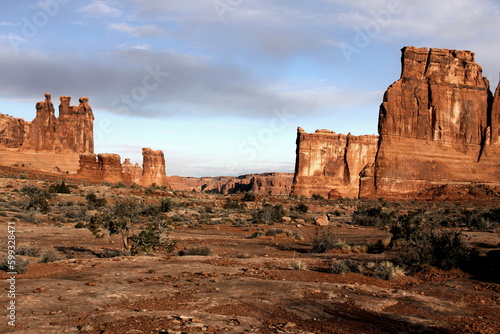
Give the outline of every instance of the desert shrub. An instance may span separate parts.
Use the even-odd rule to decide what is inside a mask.
[[[64,181],[60,182],[62,183],[55,183],[50,185],[48,191],[51,193],[61,193],[68,194],[71,192],[69,187],[66,185]]]
[[[209,247],[203,246],[199,246],[201,247],[194,247],[188,248],[184,250],[181,250],[179,253],[180,256],[208,256],[212,254],[212,252]]]
[[[344,260],[332,259],[329,264],[327,271],[334,274],[343,274],[349,272],[349,269],[345,261]]]
[[[313,194],[312,197],[313,200],[321,200],[325,199],[322,195],[318,194]]]
[[[309,208],[305,203],[301,202],[292,209],[300,213],[304,213],[304,214],[308,212]]]
[[[36,257],[40,256],[41,251],[42,250],[38,247],[30,244],[26,244],[21,246],[16,250],[16,254],[19,255],[27,256],[32,257]]]
[[[84,228],[86,227],[85,223],[81,222],[77,222],[79,223],[76,223],[74,227],[78,229]]]
[[[260,231],[257,231],[253,233],[249,238],[258,238],[264,235],[264,233]]]
[[[456,268],[465,269],[468,267],[472,255],[472,251],[470,247],[464,240],[460,232],[438,232],[430,231],[421,234],[417,237],[408,240],[401,245],[401,252],[398,258],[398,262],[406,266],[411,272],[420,271],[430,266],[434,266],[438,268],[447,270]]]
[[[380,206],[372,206],[374,207],[366,206],[359,206],[353,214],[352,219],[352,223],[356,225],[367,226],[374,226],[378,227],[382,226],[391,225],[393,221],[396,217],[396,213],[391,211],[392,212],[387,212]]]
[[[307,270],[307,264],[301,260],[295,260],[290,263],[290,268],[293,270]]]
[[[239,203],[241,202],[237,199],[235,198],[226,198],[226,201],[223,207],[224,209],[231,210],[239,210],[247,208],[245,207],[247,206],[243,203]]]
[[[50,211],[49,199],[50,201],[51,195],[45,190],[35,186],[27,185],[21,188],[21,192],[29,197],[29,201],[24,209],[29,210],[37,210],[44,214]]]
[[[166,199],[161,200],[159,207],[161,212],[167,213],[165,212],[170,212],[176,208],[177,204],[171,199],[168,198]]]
[[[67,208],[64,210],[64,214],[66,218],[75,219],[87,220],[87,209],[84,207],[78,207],[76,208]]]
[[[19,257],[15,257],[15,260],[11,260],[7,257],[0,261],[0,270],[7,272],[15,272],[19,274],[25,273],[28,269],[29,261]]]
[[[252,216],[256,223],[261,224],[273,224],[282,220],[282,219],[285,214],[285,209],[281,204],[277,204],[274,206],[268,205],[270,204],[265,204],[262,209],[255,212]]]
[[[125,250],[130,250],[130,246],[129,242],[130,236],[130,232],[132,225],[140,220],[139,213],[141,207],[137,201],[127,198],[119,201],[111,208],[104,212],[98,213],[91,217],[89,223],[85,226],[97,237],[103,237],[102,231],[107,229],[109,235],[118,234],[121,236],[123,245]]]
[[[271,229],[267,231],[266,231],[265,235],[268,236],[276,236],[276,235],[285,233],[286,232],[282,229]]]
[[[242,201],[247,202],[254,202],[256,199],[257,198],[255,194],[250,192],[248,192],[243,196]]]
[[[364,267],[362,263],[358,261],[350,259],[345,259],[344,261],[349,271],[350,272],[354,273],[358,273],[362,274],[364,271]]]
[[[37,224],[39,223],[37,216],[35,212],[28,212],[24,213],[17,214],[13,217],[20,219],[20,220],[28,223]]]
[[[380,279],[389,280],[393,278],[395,276],[399,276],[404,275],[404,270],[400,267],[396,265],[389,261],[381,261],[383,262],[376,263],[373,269],[373,276]]]
[[[90,209],[100,208],[105,206],[107,203],[105,198],[101,198],[97,197],[97,195],[93,193],[91,193],[86,196],[86,201],[89,208]]]
[[[41,255],[39,262],[42,263],[48,263],[58,261],[62,259],[56,252],[50,250],[45,252]]]
[[[170,222],[165,221],[161,221],[150,225],[142,229],[138,235],[134,235],[130,238],[132,242],[132,246],[131,250],[132,254],[137,254],[139,253],[152,251],[160,249],[166,250],[168,252],[172,252],[175,248],[177,244],[175,240],[169,239],[169,236],[172,230]]]
[[[315,253],[322,253],[334,249],[340,249],[345,250],[349,248],[349,245],[339,240],[331,228],[317,228],[311,238],[312,252]]]

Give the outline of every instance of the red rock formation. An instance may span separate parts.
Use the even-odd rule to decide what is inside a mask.
[[[436,185],[472,182],[498,182],[500,178],[500,167],[497,161],[500,115],[498,103],[498,90],[492,106],[488,80],[482,76],[482,69],[474,60],[474,54],[469,51],[463,51],[407,47],[403,49],[401,78],[390,86],[384,96],[384,100],[380,108],[379,125],[380,142],[375,164],[363,172],[361,197],[397,197],[414,194]]]
[[[98,162],[96,154],[90,153],[85,153],[80,155],[79,164],[79,168],[77,172],[79,176],[90,180],[94,180],[99,182],[102,181],[102,173],[100,168]]]
[[[125,181],[122,168],[120,156],[117,154],[98,154],[98,166],[102,174],[102,179],[107,182],[116,183]]]
[[[37,113],[30,126],[25,128],[26,135],[24,141],[18,146],[23,151],[47,152],[52,153],[93,153],[94,149],[93,134],[93,123],[94,119],[92,110],[88,104],[88,98],[82,97],[79,106],[70,106],[70,96],[60,96],[61,103],[59,107],[59,117],[55,117],[54,107],[52,103],[50,94],[45,94],[45,100],[36,104]]]
[[[158,186],[162,186],[167,184],[166,179],[165,160],[163,152],[160,150],[154,151],[149,148],[142,148],[143,160],[142,186],[150,186],[155,183]]]
[[[242,192],[253,192],[257,194],[266,195],[270,192],[274,195],[288,195],[290,194],[294,173],[263,173],[261,174],[248,174],[235,177],[231,176],[209,177],[204,177],[200,178],[173,176],[167,177],[169,185],[175,190],[189,191],[208,192],[222,194],[230,194]]]
[[[61,96],[60,99],[61,103],[59,107],[59,113],[57,130],[60,142],[61,142],[61,152],[73,152],[77,153],[94,152],[93,124],[94,118],[92,110],[88,104],[88,98],[84,97],[81,97],[79,106],[70,106],[71,97],[67,96]]]
[[[314,133],[307,133],[302,129],[298,127],[297,140],[297,148],[295,177],[294,177],[292,194],[300,196],[310,196],[317,194],[326,198],[349,197],[357,197],[359,192],[359,174],[366,165],[374,161],[377,148],[378,137],[373,135],[359,136],[345,135],[326,130],[318,130]]]
[[[134,165],[131,163],[129,158],[126,158],[124,162],[122,164],[122,169],[124,174],[124,178],[135,184],[142,184],[142,175],[143,171],[139,164],[135,163],[137,164]]]
[[[122,168],[119,155],[115,154],[100,154],[96,155],[92,153],[86,153],[80,155],[79,163],[80,167],[77,173],[79,177],[85,178],[94,182],[109,182],[111,183],[126,182]]]
[[[27,129],[30,126],[29,123],[20,118],[16,118],[2,114],[0,114],[0,148],[16,149],[20,147],[24,141]]]
[[[251,189],[250,191],[257,194],[268,195],[266,194],[277,195],[290,195],[291,193],[293,181],[293,174],[289,173],[264,173],[262,174],[257,174],[252,176],[250,183]]]

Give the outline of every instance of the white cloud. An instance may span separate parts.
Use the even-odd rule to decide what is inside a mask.
[[[114,1],[98,0],[92,0],[92,2],[88,5],[81,8],[77,10],[85,15],[83,16],[94,18],[98,18],[115,17],[119,16],[123,14],[122,10],[116,7]]]
[[[109,25],[110,29],[118,32],[125,33],[138,38],[143,37],[148,38],[155,37],[159,37],[165,35],[165,31],[157,26],[153,25],[133,26],[125,22],[115,23]]]
[[[0,26],[13,26],[14,24],[10,22],[4,21],[0,21]]]

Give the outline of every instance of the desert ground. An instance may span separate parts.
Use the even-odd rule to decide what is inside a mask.
[[[5,170],[0,177],[0,246],[4,259],[8,248],[8,224],[15,226],[16,262],[30,262],[15,275],[15,298],[8,297],[10,273],[0,271],[4,288],[0,298],[4,313],[0,326],[1,333],[352,333],[500,333],[500,290],[498,253],[500,249],[499,201],[493,199],[467,202],[390,202],[383,200],[364,201],[351,199],[329,200],[319,197],[307,198],[237,194],[227,195],[176,191],[154,186],[146,188],[121,184],[95,184],[67,181],[62,188],[61,181],[28,174],[17,175]],[[126,215],[130,250],[124,248],[121,233],[111,234],[101,218],[124,202],[133,204],[133,216]],[[159,223],[165,223],[160,239],[137,238],[148,227]],[[13,298],[16,304],[15,326],[9,326],[8,307]],[[100,228],[101,238],[91,232],[92,223]],[[443,243],[436,250],[429,241]],[[446,240],[435,236],[454,235]]]

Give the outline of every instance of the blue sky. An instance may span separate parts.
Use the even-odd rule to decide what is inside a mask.
[[[46,92],[51,93],[56,106],[60,95],[70,95],[74,106],[80,96],[88,96],[95,115],[96,153],[116,153],[142,164],[141,147],[164,150],[168,175],[199,176],[234,175],[266,171],[294,172],[296,127],[300,126],[309,132],[319,129],[329,129],[339,133],[373,134],[377,132],[378,109],[385,89],[400,76],[400,49],[406,45],[472,50],[494,90],[498,82],[500,45],[500,3],[495,0],[446,0],[442,1],[380,0],[363,1],[335,0],[147,0],[41,0],[3,2],[0,14],[0,51],[1,63],[0,112],[31,120],[35,115],[34,105]]]

